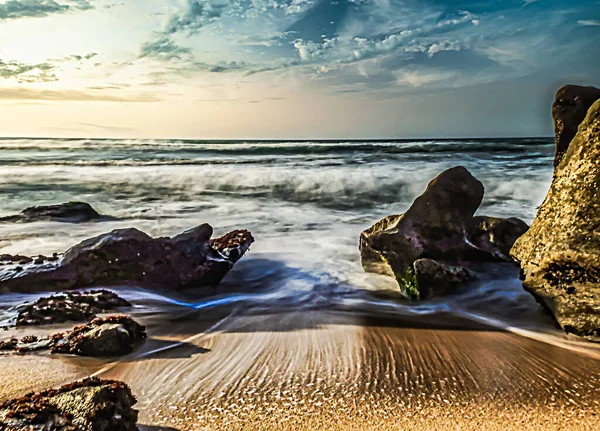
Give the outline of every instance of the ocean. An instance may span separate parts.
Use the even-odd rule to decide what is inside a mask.
[[[224,281],[221,295],[212,298],[190,299],[132,289],[128,295],[199,309],[237,303],[243,310],[275,311],[309,308],[328,308],[412,316],[450,313],[500,326],[551,333],[557,330],[530,295],[523,290],[515,273],[490,275],[490,279],[448,297],[412,304],[364,297],[360,292],[395,288],[393,279],[363,273],[357,244],[360,232],[384,216],[404,212],[434,177],[447,168],[462,164],[485,185],[485,197],[478,214],[502,217],[519,217],[530,224],[551,183],[554,147],[552,138],[439,140],[332,141],[230,141],[71,139],[0,139],[0,216],[17,213],[26,207],[77,200],[87,202],[103,214],[117,217],[118,221],[76,224],[49,222],[0,225],[0,253],[49,254],[62,251],[87,238],[118,228],[135,227],[153,236],[171,236],[205,222],[212,225],[217,236],[234,229],[250,229],[257,242]],[[0,296],[5,308],[24,299],[21,295]]]
[[[462,164],[484,184],[486,192],[479,214],[532,220],[551,183],[554,147],[552,139],[533,139],[316,142],[228,142],[164,140],[0,139],[0,216],[12,214],[30,206],[76,200],[88,202],[101,213],[119,218],[114,221],[74,224],[52,222],[0,223],[0,253],[46,254],[67,249],[82,240],[118,228],[135,227],[155,236],[174,235],[205,222],[212,224],[217,236],[239,228],[250,229],[256,241],[216,290],[192,292],[152,291],[127,285],[110,287],[134,305],[125,312],[145,327],[149,337],[130,354],[119,358],[89,358],[60,354],[0,354],[0,401],[92,376],[119,380],[128,384],[138,400],[140,430],[394,430],[465,429],[472,425],[480,429],[575,429],[597,423],[600,351],[597,345],[564,334],[519,282],[517,265],[494,266],[477,281],[446,295],[412,303],[398,298],[395,279],[363,272],[358,246],[360,232],[384,216],[404,212],[432,179],[447,168]],[[9,325],[16,314],[15,306],[48,293],[20,294],[0,292],[0,326]],[[0,338],[47,335],[72,328],[74,321],[56,325],[8,328]]]

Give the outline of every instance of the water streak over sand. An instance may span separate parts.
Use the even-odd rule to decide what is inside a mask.
[[[510,333],[479,326],[443,323],[436,329],[414,322],[398,322],[323,311],[306,311],[282,314],[233,316],[223,319],[212,319],[200,312],[166,322],[166,315],[147,318],[146,322],[155,336],[130,358],[105,366],[97,361],[58,358],[35,360],[35,367],[22,367],[29,358],[0,358],[0,381],[4,382],[3,395],[14,395],[33,388],[32,381],[39,382],[36,389],[65,382],[103,369],[101,376],[125,380],[138,396],[142,423],[173,427],[178,430],[333,429],[523,429],[518,420],[526,420],[528,429],[591,429],[599,423],[600,405],[600,361],[596,347],[576,352]],[[177,345],[158,353],[162,347]]]

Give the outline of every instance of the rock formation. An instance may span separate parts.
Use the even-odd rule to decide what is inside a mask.
[[[179,289],[217,285],[248,249],[254,240],[250,232],[243,230],[236,230],[220,238],[211,240],[213,230],[209,224],[204,224],[172,238],[153,238],[136,229],[119,229],[84,241],[70,249],[58,261],[42,264],[4,265],[0,270],[0,291],[10,291],[27,292],[48,290],[53,291],[95,286],[133,285],[152,288]]]
[[[556,166],[550,189],[529,231],[516,242],[510,253],[522,264],[524,288],[534,295],[552,314],[565,331],[584,336],[600,335],[600,117],[600,101],[596,101],[589,110],[577,133]]]
[[[559,164],[570,143],[575,136],[579,126],[586,116],[589,109],[594,102],[600,98],[600,89],[592,87],[587,87],[567,85],[558,90],[555,101],[552,108],[552,113],[554,121],[556,140],[556,153],[554,163],[555,168]]]
[[[55,324],[70,321],[85,321],[95,317],[99,313],[104,312],[122,307],[130,307],[131,304],[114,293],[106,290],[89,291],[81,292],[76,291],[59,293],[48,297],[43,297],[32,303],[25,304],[17,307],[18,313],[16,322],[16,326]]]
[[[527,229],[527,225],[516,219],[505,220],[473,216],[482,201],[484,193],[484,186],[464,168],[459,166],[445,171],[429,183],[426,190],[404,214],[387,217],[361,233],[360,247],[363,266],[366,271],[389,275],[396,278],[404,295],[414,299],[421,299],[450,286],[462,283],[473,278],[473,274],[460,267],[471,262],[505,261],[512,260],[506,253],[512,245],[512,241]],[[428,260],[419,262],[420,258]]]
[[[19,214],[0,218],[0,222],[24,222],[47,221],[54,221],[74,223],[78,223],[92,221],[99,221],[114,220],[114,218],[101,215],[88,204],[81,202],[69,202],[55,205],[41,206],[30,207],[24,210]]]
[[[137,402],[130,389],[125,383],[114,381],[91,378],[55,389],[35,394],[28,394],[22,398],[11,400],[0,404],[0,430],[21,431],[29,430],[58,431],[137,431],[136,425],[138,413],[133,407]]]
[[[0,351],[11,351],[22,353],[43,350],[49,350],[53,353],[75,354],[81,356],[97,357],[120,356],[131,353],[138,344],[146,338],[145,328],[128,316],[120,315],[113,315],[103,318],[97,318],[86,324],[80,325],[65,333],[56,333],[46,337],[38,337],[31,335],[24,337],[20,340],[13,338],[0,342]]]
[[[505,219],[485,216],[477,216],[472,219],[467,231],[467,237],[469,241],[478,248],[486,251],[491,254],[495,254],[500,259],[507,259],[510,255],[510,251],[516,240],[528,230],[529,226],[521,220],[513,217]]]

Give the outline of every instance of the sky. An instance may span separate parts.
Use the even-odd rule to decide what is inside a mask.
[[[556,89],[567,83],[600,86],[600,0],[242,0],[0,0],[0,136],[228,139],[300,139],[506,137],[553,135],[550,108]]]

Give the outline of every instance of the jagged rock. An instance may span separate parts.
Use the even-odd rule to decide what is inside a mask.
[[[416,283],[414,263],[420,259],[430,259],[438,263],[436,271],[440,277],[462,276],[468,272],[460,267],[476,262],[493,262],[512,259],[506,255],[514,240],[527,225],[517,219],[496,219],[484,216],[473,218],[483,198],[484,186],[464,168],[459,166],[445,171],[429,183],[426,190],[404,214],[388,216],[363,232],[360,239],[361,260],[365,270],[395,277],[398,281],[402,292],[407,298],[420,299],[422,293],[441,290],[422,284],[428,282],[436,283],[436,277],[429,279],[423,272],[417,288]],[[462,281],[473,279],[471,274]],[[458,267],[450,270],[444,266]]]
[[[448,257],[459,258],[471,253],[473,249],[464,239],[465,226],[469,223],[482,200],[484,192],[484,186],[463,167],[455,167],[444,172],[430,182],[426,190],[403,215],[390,216],[382,220],[361,234],[360,245],[363,265],[367,271],[377,272],[392,275],[400,273],[412,265],[415,260],[424,257],[435,259],[443,259]]]
[[[52,337],[55,341],[50,350],[55,353],[68,353],[83,356],[101,357],[108,356],[120,356],[130,353],[138,343],[146,338],[145,328],[126,315],[114,315],[103,318],[97,318],[86,324],[78,326],[68,333],[60,340],[57,333]]]
[[[487,251],[491,254],[495,254],[500,260],[512,261],[510,255],[510,251],[516,240],[526,232],[529,228],[528,224],[517,218],[509,218],[505,219],[485,216],[476,216],[472,220],[468,228],[467,237],[469,241],[479,249]]]
[[[555,168],[559,164],[570,143],[576,135],[579,126],[585,118],[588,111],[591,106],[596,100],[600,99],[600,89],[592,87],[587,87],[571,85],[567,85],[558,90],[552,109],[552,113],[554,121],[556,142],[556,152],[554,162]]]
[[[104,318],[97,318],[86,324],[80,325],[65,333],[56,333],[46,337],[26,336],[20,340],[13,338],[0,342],[0,351],[11,351],[22,353],[43,350],[49,350],[53,353],[63,353],[94,357],[119,356],[125,355],[133,351],[137,344],[146,338],[145,328],[126,315],[112,315]]]
[[[114,220],[114,218],[101,215],[88,204],[81,202],[70,202],[55,205],[28,207],[19,214],[0,218],[0,222],[24,222],[47,221],[54,221],[74,223],[78,223],[90,221]]]
[[[50,431],[137,431],[136,425],[138,413],[133,407],[137,402],[130,389],[125,383],[116,381],[90,378],[82,381],[70,384],[57,389],[50,390],[35,394],[29,394],[22,398],[11,400],[0,404],[0,430],[21,431],[29,430]]]
[[[69,321],[85,321],[94,317],[99,313],[108,311],[121,307],[131,307],[131,304],[114,293],[107,290],[95,290],[80,292],[76,291],[59,293],[48,297],[43,297],[32,303],[19,306],[16,326],[37,325],[62,323]]]
[[[243,230],[236,230],[220,238],[211,240],[213,230],[209,224],[203,224],[197,227],[172,238],[153,238],[134,228],[116,230],[84,241],[68,250],[59,261],[43,265],[5,266],[0,269],[0,291],[18,291],[25,292],[49,290],[62,290],[96,286],[116,286],[125,284],[151,288],[178,289],[217,285],[248,249],[254,240],[250,232]]]
[[[516,242],[510,253],[521,263],[525,289],[534,295],[552,314],[565,331],[584,336],[600,335],[600,117],[600,101],[596,101],[589,110],[586,117],[555,170],[550,189],[529,231]]]
[[[422,258],[417,260],[413,263],[414,275],[414,288],[418,290],[417,298],[424,299],[439,294],[447,293],[457,286],[476,279],[475,275],[465,268],[457,266],[446,265],[431,259]]]

